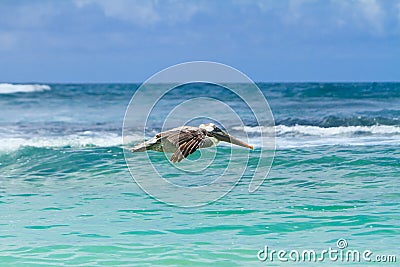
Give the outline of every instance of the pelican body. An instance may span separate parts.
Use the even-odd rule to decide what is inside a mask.
[[[142,152],[148,150],[163,152],[174,153],[169,160],[174,163],[179,162],[198,149],[211,147],[216,145],[221,141],[230,143],[251,149],[254,147],[231,136],[227,133],[223,131],[214,124],[210,123],[208,124],[202,124],[198,127],[188,126],[177,127],[170,130],[159,133],[156,136],[149,140],[140,144],[134,146],[131,150],[133,152]]]

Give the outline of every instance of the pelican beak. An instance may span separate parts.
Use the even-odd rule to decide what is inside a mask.
[[[223,131],[221,135],[221,133],[216,133],[214,134],[215,138],[216,138],[220,141],[222,141],[234,144],[239,146],[248,148],[252,150],[255,148],[253,146],[246,143],[224,132]]]

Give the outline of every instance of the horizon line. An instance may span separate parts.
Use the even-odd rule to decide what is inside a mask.
[[[0,81],[0,84],[142,84],[146,81],[141,82],[135,81],[137,82],[131,81],[38,81],[20,82]],[[316,80],[306,80],[302,81],[254,81],[254,83],[274,84],[285,83],[289,84],[293,83],[400,83],[400,80],[361,80],[348,81],[340,80],[335,81],[335,80],[320,81]],[[161,84],[172,83],[176,83],[174,82],[163,82]],[[154,84],[159,84],[161,83],[151,83]],[[221,81],[221,83],[227,83],[222,81]],[[227,82],[230,83],[236,83],[234,82]]]

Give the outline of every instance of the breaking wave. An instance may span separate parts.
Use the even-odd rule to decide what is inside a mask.
[[[10,137],[2,138],[0,147],[0,151],[11,151],[16,150],[22,147],[44,147],[48,148],[67,147],[79,148],[90,147],[103,147],[120,146],[122,143],[122,139],[120,135],[111,133],[99,135],[82,134],[78,134],[63,136],[55,136],[51,137],[47,136],[39,137]]]
[[[277,148],[288,148],[314,146],[339,145],[379,145],[398,144],[400,141],[400,126],[377,125],[375,126],[345,126],[325,128],[323,127],[299,125],[293,126],[275,125],[276,142]],[[122,137],[119,133],[111,132],[84,131],[72,134],[64,135],[50,135],[40,136],[12,135],[9,133],[0,137],[0,151],[13,151],[23,147],[52,148],[58,148],[69,147],[73,148],[102,147],[123,147],[123,142]],[[235,131],[248,133],[248,142],[260,148],[261,144],[260,133],[267,133],[263,138],[269,138],[271,133],[271,128],[258,126],[254,127],[247,126],[243,127],[233,127],[232,135],[236,135]],[[138,132],[133,132],[124,140],[131,144],[143,141],[143,135]]]
[[[50,90],[52,89],[49,85],[33,84],[16,84],[4,83],[0,83],[0,94],[7,94],[20,93],[39,92]]]
[[[279,149],[321,146],[352,146],[385,145],[397,145],[400,141],[400,126],[377,125],[373,126],[347,126],[331,127],[327,128],[315,126],[301,125],[290,126],[280,125],[275,126],[276,146]],[[254,127],[244,126],[246,127],[234,127],[234,130],[245,131],[249,137],[249,142],[255,143],[256,146],[259,139],[260,141],[260,133],[263,133],[263,138],[270,139],[271,128],[258,126]]]
[[[279,125],[275,126],[276,136],[289,136],[287,135],[298,136],[300,135],[305,136],[349,136],[372,135],[400,135],[400,126],[385,125],[363,126],[348,126],[328,127],[324,127],[304,125],[287,126],[285,125]],[[248,126],[242,127],[233,127],[234,130],[242,130],[250,134],[255,133],[267,132],[268,128],[261,126],[256,126],[252,127]]]

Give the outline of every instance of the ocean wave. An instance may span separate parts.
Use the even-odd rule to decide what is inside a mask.
[[[16,84],[4,83],[0,83],[0,94],[4,94],[23,93],[36,92],[40,92],[48,90],[51,90],[51,87],[49,85],[33,84]]]
[[[257,147],[260,145],[261,132],[264,142],[269,142],[271,137],[271,133],[275,132],[276,137],[275,142],[278,149],[311,147],[330,146],[365,146],[388,145],[398,145],[400,142],[400,126],[377,125],[373,126],[343,126],[326,128],[317,126],[299,125],[292,126],[278,125],[274,128],[258,126],[252,127],[247,126],[243,127],[234,127],[234,130],[247,132],[249,138],[249,142]]]
[[[48,148],[67,147],[79,148],[90,147],[105,147],[118,146],[122,145],[122,139],[121,135],[108,133],[109,134],[97,135],[94,136],[89,134],[76,135],[60,136],[32,137],[11,137],[1,138],[0,151],[11,151],[16,150],[22,147],[44,147]]]
[[[276,136],[294,135],[296,136],[300,135],[307,136],[317,136],[321,137],[328,136],[348,136],[373,135],[400,135],[400,126],[384,125],[362,126],[348,126],[328,127],[324,127],[304,125],[296,125],[292,126],[280,125],[276,125],[275,130]],[[251,134],[258,133],[271,132],[271,128],[260,126],[256,126],[252,127],[248,126],[242,127],[233,127],[234,130],[241,130],[247,133]]]
[[[376,112],[370,112],[368,116],[348,116],[344,117],[336,116],[327,116],[322,118],[322,119],[317,116],[313,119],[289,118],[281,119],[276,121],[276,125],[281,125],[292,126],[301,125],[318,126],[326,128],[330,127],[349,126],[366,126],[385,125],[389,125],[400,126],[400,110],[393,110],[383,109]]]
[[[319,98],[342,99],[381,99],[398,98],[400,94],[398,83],[381,83],[376,83],[307,83],[277,84],[273,85],[269,84],[261,84],[261,88],[265,90],[271,88],[272,91],[277,92],[285,97],[298,98]]]
[[[276,144],[277,148],[286,148],[316,146],[337,145],[347,145],[351,146],[358,145],[397,145],[400,141],[400,127],[380,125],[372,126],[345,126],[325,128],[316,126],[309,126],[299,125],[293,126],[277,125],[275,128],[258,126],[254,127],[247,126],[243,127],[233,127],[231,134],[236,136],[240,136],[239,131],[248,133],[248,142],[257,148],[261,147],[264,142],[270,142],[271,133],[275,130]],[[123,146],[125,142],[133,145],[133,144],[144,141],[143,134],[137,132],[133,132],[126,136],[124,142],[120,133],[110,132],[85,131],[67,135],[60,135],[32,136],[4,133],[0,135],[0,152],[17,150],[22,147],[33,147],[56,148],[70,147],[73,148],[98,147],[108,147]],[[262,139],[260,133],[264,133]],[[225,142],[220,145],[228,145]],[[153,136],[147,136],[148,139]]]

